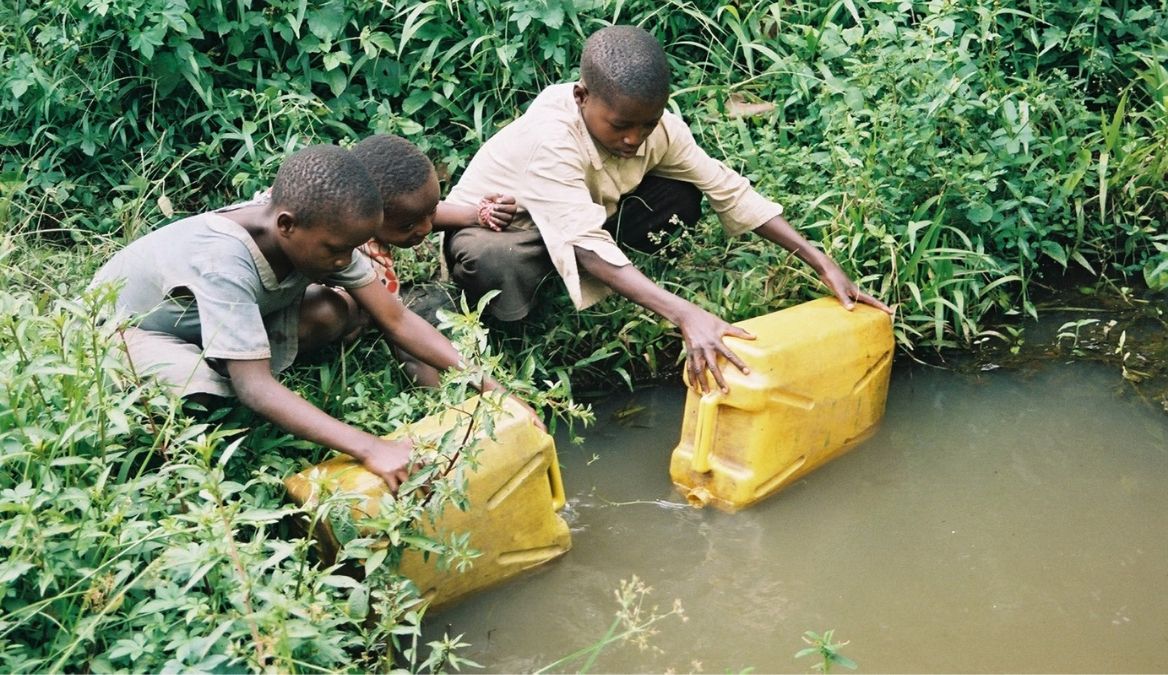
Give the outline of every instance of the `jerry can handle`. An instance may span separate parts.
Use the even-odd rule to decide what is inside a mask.
[[[713,443],[717,411],[721,402],[722,394],[718,391],[711,391],[701,396],[698,406],[695,435],[695,446],[691,464],[691,470],[700,473],[710,472],[709,458]]]
[[[554,511],[558,511],[564,507],[566,503],[566,499],[564,491],[560,469],[556,455],[553,451],[549,456],[548,478],[551,491],[551,498]]]

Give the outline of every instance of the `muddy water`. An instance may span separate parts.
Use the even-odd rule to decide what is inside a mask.
[[[564,559],[504,587],[486,592],[430,620],[432,632],[448,627],[474,645],[463,653],[493,672],[533,671],[601,638],[614,616],[613,588],[635,574],[654,589],[647,600],[667,609],[679,598],[688,619],[666,618],[646,651],[629,644],[606,649],[592,672],[742,672],[808,672],[811,659],[794,660],[803,631],[833,628],[863,672],[1168,672],[1168,416],[1156,408],[1127,399],[1115,368],[1055,364],[1027,374],[998,371],[972,376],[919,368],[895,371],[885,422],[873,439],[759,506],[734,515],[690,509],[672,490],[667,474],[668,456],[677,439],[684,391],[657,388],[615,398],[597,407],[598,421],[581,448],[558,441],[575,547]]]

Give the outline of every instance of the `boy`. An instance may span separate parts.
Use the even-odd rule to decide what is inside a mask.
[[[509,322],[523,318],[531,309],[536,287],[553,268],[563,280],[577,309],[588,307],[613,290],[678,325],[686,346],[689,380],[703,392],[709,391],[706,369],[723,392],[727,389],[716,359],[721,356],[746,373],[744,364],[722,341],[723,336],[754,337],[656,285],[635,268],[616,243],[653,253],[656,247],[652,234],[679,220],[690,226],[699,218],[701,193],[705,193],[730,235],[751,230],[789,250],[812,267],[848,310],[858,301],[891,312],[882,302],[860,291],[834,261],[808,243],[782,217],[782,207],[753,191],[747,180],[700,150],[683,120],[664,110],[669,94],[669,69],[662,47],[643,28],[611,25],[592,34],[584,46],[578,83],[554,85],[542,91],[525,114],[495,135],[476,154],[446,201],[465,206],[490,193],[514,194],[522,212],[507,232],[464,230],[448,236],[444,251],[453,280],[475,297],[496,288],[502,292],[490,306],[495,318]]]
[[[410,141],[397,135],[380,134],[365,138],[351,149],[351,153],[364,167],[373,181],[382,199],[383,220],[370,239],[357,248],[371,261],[377,283],[400,300],[402,287],[394,267],[392,249],[418,246],[433,229],[447,231],[470,227],[482,227],[498,231],[508,225],[515,211],[514,198],[491,194],[483,198],[477,208],[462,208],[441,203],[437,174],[431,161]],[[427,305],[421,311],[410,308],[435,326],[437,322],[434,309],[453,305],[443,290],[415,288],[414,298],[406,298],[406,305]],[[437,387],[440,375],[436,369],[416,359],[395,344],[394,351],[409,376],[419,385]],[[346,343],[354,339],[368,326],[369,316],[358,308],[350,295],[342,289],[329,289],[345,302],[349,321],[344,330]],[[271,200],[271,188],[257,194],[252,203],[263,204]],[[314,293],[322,291],[313,285],[307,292]]]
[[[373,236],[383,219],[381,198],[366,169],[347,151],[332,145],[314,145],[293,154],[280,165],[269,200],[250,202],[176,221],[131,243],[98,271],[93,283],[122,283],[115,305],[118,314],[136,321],[125,334],[130,363],[138,372],[151,374],[181,395],[235,395],[245,405],[296,436],[350,454],[395,490],[407,476],[411,446],[408,441],[387,441],[336,420],[280,384],[273,376],[290,365],[295,357],[339,338],[349,318],[349,306],[330,286],[342,286],[390,339],[421,361],[439,369],[459,367],[459,354],[431,325],[404,308],[396,297],[377,287],[369,259],[353,250]],[[494,389],[498,384],[488,380],[483,388]]]

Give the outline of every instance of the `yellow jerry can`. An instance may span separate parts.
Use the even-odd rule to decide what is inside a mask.
[[[726,342],[751,370],[748,376],[724,362],[719,362],[730,393],[722,394],[708,374],[711,392],[702,396],[691,388],[687,396],[680,440],[671,457],[670,476],[677,489],[695,506],[713,505],[728,512],[752,505],[855,446],[874,431],[884,412],[893,355],[892,323],[890,317],[879,309],[857,304],[850,313],[833,297],[827,297],[735,324],[755,335],[756,341],[728,338]]]
[[[572,544],[568,527],[559,512],[566,502],[553,438],[536,427],[526,410],[515,401],[505,397],[494,417],[494,439],[476,428],[478,442],[477,469],[467,474],[468,511],[448,505],[434,526],[438,533],[470,533],[470,547],[481,553],[463,573],[455,569],[439,570],[434,555],[425,560],[419,552],[410,549],[404,555],[399,572],[413,581],[434,610],[472,593],[495,585],[568,552]],[[285,479],[285,485],[292,499],[299,504],[316,504],[323,490],[331,494],[339,492],[360,494],[367,498],[352,505],[353,521],[378,513],[380,499],[388,489],[386,483],[348,456],[340,455]],[[477,395],[457,409],[424,418],[392,433],[386,438],[438,439],[453,427],[464,434],[476,405],[498,405],[494,396],[489,404]],[[339,545],[326,524],[318,523],[316,535],[326,553],[334,554]]]

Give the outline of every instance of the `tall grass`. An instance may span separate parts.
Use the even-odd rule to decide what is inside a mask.
[[[673,106],[694,125],[702,142],[788,206],[795,222],[886,299],[899,303],[898,336],[903,347],[963,345],[989,333],[1005,313],[1033,313],[1032,284],[1056,279],[1068,266],[1163,288],[1168,277],[1164,232],[1165,67],[1168,12],[1163,3],[1090,0],[1033,0],[1020,4],[948,0],[902,3],[862,0],[720,3],[679,0],[507,0],[307,3],[277,0],[261,7],[215,0],[89,5],[76,0],[18,1],[0,9],[0,84],[10,95],[1,102],[0,139],[6,147],[0,179],[10,220],[39,231],[92,231],[130,239],[165,218],[236,198],[263,185],[285,151],[311,140],[348,142],[377,130],[405,134],[419,143],[453,178],[479,143],[508,121],[546,84],[572,78],[583,36],[611,21],[641,23],[658,35],[672,59],[676,82]],[[660,271],[675,286],[709,298],[732,317],[737,288],[715,279]],[[739,252],[768,267],[786,264],[777,254],[729,246],[709,263],[734,268]],[[773,105],[771,111],[747,118],[730,117],[731,99]],[[589,341],[589,353],[616,349],[616,343]],[[816,287],[808,280],[789,286],[789,297]],[[694,247],[724,245],[705,236],[691,240]],[[637,318],[637,309],[624,305],[622,325]]]
[[[428,651],[416,644],[419,615],[410,587],[383,564],[359,583],[319,565],[288,519],[308,515],[282,504],[281,477],[321,454],[242,412],[192,415],[118,365],[116,333],[92,318],[109,298],[82,292],[94,269],[117,247],[169,218],[227,202],[267,184],[285,152],[311,141],[349,142],[372,132],[394,132],[413,138],[454,178],[481,141],[516,116],[544,85],[573,78],[583,36],[609,22],[640,23],[660,37],[675,69],[673,107],[689,121],[703,144],[784,204],[793,222],[873,292],[898,305],[895,334],[904,349],[962,346],[995,334],[1001,320],[1036,312],[1033,294],[1070,270],[1168,288],[1168,235],[1164,230],[1168,160],[1168,3],[1118,0],[741,2],[618,0],[361,0],[238,2],[215,0],[13,0],[0,5],[0,270],[0,629],[0,670],[365,670],[395,664],[432,669],[449,666],[453,639]],[[618,298],[577,314],[554,283],[544,290],[541,314],[488,344],[468,317],[460,323],[469,349],[500,345],[507,355],[493,363],[522,383],[624,386],[675,371],[680,342],[672,325]],[[810,273],[762,241],[726,239],[712,216],[669,245],[668,255],[637,257],[637,264],[666,287],[734,321],[823,291]],[[453,394],[409,391],[381,342],[369,342],[293,373],[291,385],[336,416],[377,431],[444,405]],[[434,274],[434,248],[402,254],[398,267],[407,281]],[[369,541],[353,540],[350,555],[367,557]],[[743,101],[762,112],[738,117]]]
[[[404,548],[418,548],[453,564],[470,557],[466,539],[421,530],[445,508],[465,502],[464,478],[438,471],[458,457],[473,459],[476,448],[452,438],[433,449],[441,458],[410,479],[427,490],[404,488],[369,536],[348,535],[336,565],[321,562],[300,521],[346,515],[350,504],[339,494],[313,509],[286,504],[283,478],[322,457],[322,452],[239,410],[191,411],[125,366],[117,325],[103,321],[112,289],[79,292],[73,283],[53,284],[60,271],[85,267],[87,252],[19,246],[12,235],[0,236],[0,274],[18,282],[0,290],[0,647],[0,670],[7,672],[277,670],[283,672],[409,669],[436,670],[459,665],[454,639],[419,645],[423,607],[415,587],[395,571]],[[378,343],[362,343],[362,351],[295,370],[289,382],[305,396],[344,420],[381,433],[465,398],[469,377],[432,392],[407,391],[401,372],[379,356]],[[490,367],[497,359],[479,348],[484,339],[473,314],[454,317],[456,337],[468,361]],[[389,530],[401,537],[399,545],[374,550],[374,544]],[[546,387],[532,398],[538,405],[561,405]],[[516,390],[531,389],[530,383],[498,374]],[[482,406],[478,424],[489,429],[488,406]],[[579,418],[584,411],[573,405],[558,412]],[[341,566],[362,571],[360,579],[341,573]]]

